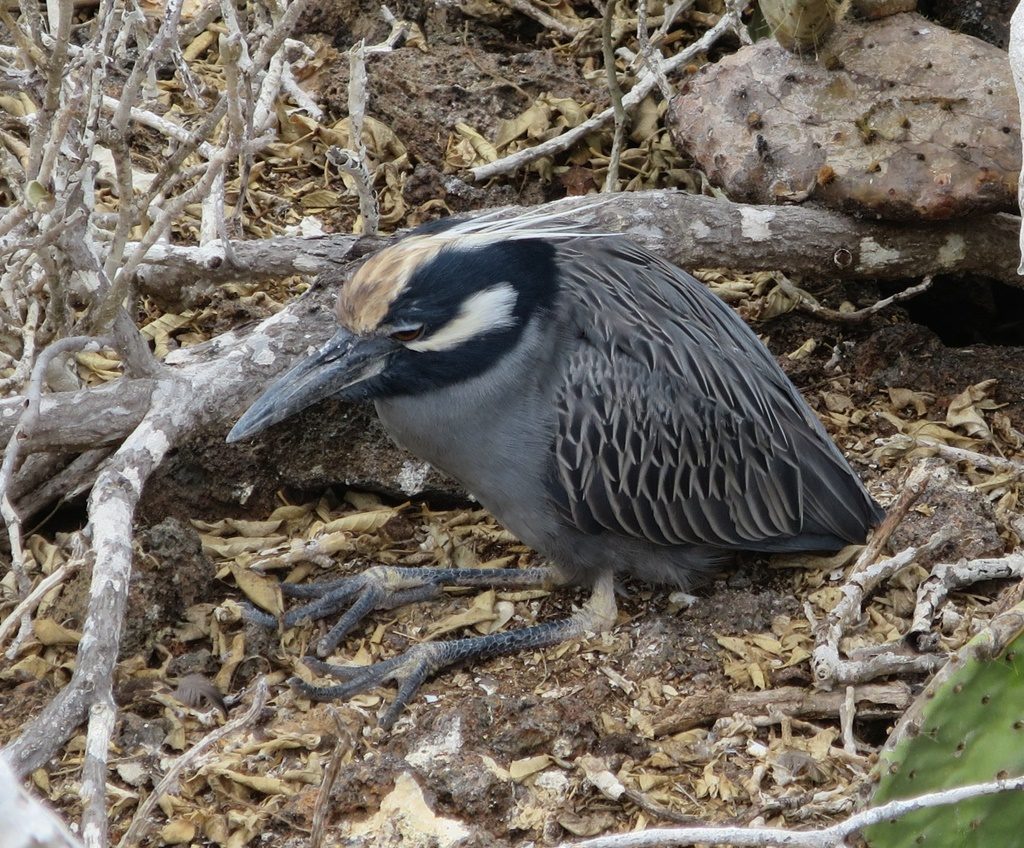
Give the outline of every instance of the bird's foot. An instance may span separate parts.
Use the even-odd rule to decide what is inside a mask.
[[[319,620],[344,610],[337,622],[316,644],[316,653],[321,658],[329,655],[345,637],[372,611],[393,608],[438,597],[445,587],[472,587],[502,589],[519,589],[560,583],[557,574],[552,567],[492,569],[451,569],[374,566],[359,574],[331,581],[309,584],[281,584],[282,594],[288,597],[307,599],[307,603],[290,610],[279,619],[250,607],[245,612],[249,619],[270,628],[276,628],[279,624],[287,628],[302,622]]]
[[[582,616],[577,616],[516,630],[454,640],[421,643],[410,648],[398,656],[366,666],[348,666],[331,664],[312,657],[306,657],[305,662],[316,673],[335,677],[345,682],[335,685],[321,686],[308,683],[298,678],[288,681],[296,692],[313,700],[345,700],[387,682],[398,683],[398,691],[394,701],[388,706],[379,721],[381,727],[388,731],[425,680],[449,665],[551,646],[584,633],[586,629]]]
[[[548,647],[585,633],[606,630],[614,624],[616,613],[613,579],[610,572],[599,577],[590,599],[570,618],[484,636],[417,644],[398,656],[367,666],[342,666],[308,656],[305,661],[313,671],[340,679],[342,683],[331,686],[318,686],[293,677],[290,683],[299,694],[314,700],[341,700],[350,698],[386,682],[398,683],[397,696],[380,719],[381,727],[389,729],[424,681],[437,672],[453,664]],[[551,578],[551,569],[426,569],[436,575],[459,580],[454,585],[480,585],[510,587],[538,584],[538,577]],[[389,604],[401,592],[411,592],[429,586],[453,585],[452,579],[432,581],[426,577],[419,587],[402,585],[388,600]],[[361,588],[349,592],[345,598],[368,591]],[[377,575],[370,582],[388,579],[389,575]],[[401,572],[415,572],[421,569],[392,569]],[[486,574],[492,578],[490,582],[481,582]],[[409,575],[401,574],[403,580],[410,579]]]

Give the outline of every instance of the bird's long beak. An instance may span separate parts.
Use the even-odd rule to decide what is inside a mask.
[[[388,338],[364,338],[341,329],[316,353],[302,360],[274,382],[253,404],[237,422],[227,436],[227,442],[232,443],[253,435],[296,414],[311,405],[381,373],[389,356],[395,349],[395,344]]]

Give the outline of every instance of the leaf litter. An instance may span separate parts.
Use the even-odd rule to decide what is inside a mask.
[[[533,564],[536,558],[480,509],[433,510],[419,503],[391,505],[356,492],[344,497],[283,504],[268,515],[193,521],[223,599],[191,604],[148,653],[120,657],[117,685],[122,710],[109,775],[112,829],[116,833],[174,758],[217,724],[252,678],[266,674],[273,696],[257,724],[224,741],[162,798],[146,844],[209,844],[239,848],[269,837],[283,845],[305,841],[325,763],[338,735],[333,709],[354,742],[331,796],[333,834],[362,845],[455,844],[468,834],[498,845],[662,824],[653,809],[704,819],[786,825],[830,822],[854,808],[865,785],[882,728],[864,722],[856,753],[843,749],[836,721],[735,714],[678,733],[657,733],[657,720],[683,697],[811,685],[807,661],[814,644],[805,608],[819,618],[836,604],[852,555],[755,563],[718,582],[687,612],[669,613],[665,592],[634,585],[614,632],[446,673],[428,684],[388,739],[375,730],[374,716],[394,693],[386,688],[333,707],[303,701],[284,684],[291,674],[312,679],[301,659],[323,627],[307,623],[278,634],[245,622],[244,601],[275,615],[285,607],[278,584],[356,573],[371,562],[429,567],[504,567]],[[795,320],[795,304],[767,273],[745,275],[713,269],[699,273],[715,292],[758,325],[795,374],[817,371],[807,398],[883,500],[891,500],[910,465],[936,452],[921,439],[1001,457],[1022,456],[1021,418],[1008,415],[993,379],[963,380],[954,393],[873,384],[846,368],[828,373],[830,328]],[[350,143],[348,118],[315,118],[278,103],[279,141],[256,155],[245,194],[255,214],[242,217],[249,237],[284,233],[316,216],[330,227],[352,230],[358,209],[348,176],[329,174],[325,151]],[[569,592],[450,592],[431,604],[376,613],[338,648],[332,660],[365,666],[425,639],[487,633],[562,616],[583,599]],[[77,585],[68,581],[48,592],[34,615],[34,634],[0,670],[0,738],[7,739],[70,678],[79,631],[64,599]],[[591,116],[599,99],[542,91],[517,113],[492,124],[456,122],[445,128],[438,166],[449,175],[538,143]],[[367,117],[363,133],[386,228],[416,223],[456,209],[453,197],[415,197],[407,188],[419,164],[408,143],[385,118]],[[143,332],[158,355],[208,339],[218,328],[226,301],[266,314],[306,285],[287,279],[260,291],[245,283],[225,287],[218,300],[173,314],[148,303]],[[651,99],[641,106],[622,157],[621,188],[701,185],[658,123],[664,108]],[[848,652],[894,641],[909,627],[915,589],[927,572],[915,565],[877,592],[843,647]],[[992,523],[1006,549],[1020,544],[1021,475],[960,461],[957,474],[993,509]],[[579,194],[601,185],[608,162],[610,130],[554,159],[537,161],[530,179]],[[1009,593],[999,586],[954,596],[941,639],[947,651],[962,646]],[[32,774],[35,787],[70,818],[79,815],[78,783],[85,736],[70,741],[57,767]],[[36,581],[71,560],[59,535],[27,539],[28,574]],[[121,376],[121,365],[110,350],[75,356],[79,379],[92,386]],[[215,26],[184,48],[197,74],[217,78]],[[338,51],[314,37],[305,82],[313,87],[331,74]],[[544,8],[584,44],[593,38],[593,22],[560,1]],[[134,161],[140,175],[157,170],[160,145],[141,130]],[[478,21],[509,20],[508,8],[488,0],[471,0],[462,11]],[[175,237],[189,241],[198,231],[199,207],[187,211]],[[10,573],[0,580],[5,612],[16,590]],[[942,518],[941,507],[923,503],[918,518]],[[242,195],[237,173],[226,185],[229,199]],[[119,202],[108,186],[99,198],[113,210]],[[167,81],[157,80],[170,104],[175,96]],[[431,757],[414,756],[434,739]]]

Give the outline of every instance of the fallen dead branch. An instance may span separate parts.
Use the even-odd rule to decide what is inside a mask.
[[[937,455],[953,462],[966,462],[978,467],[997,472],[1016,474],[1024,474],[1024,463],[1003,457],[985,454],[963,448],[955,447],[925,436],[914,436],[914,441],[923,446],[934,449]]]
[[[21,736],[5,750],[11,764],[22,775],[45,763],[78,726],[91,705],[109,698],[114,665],[118,652],[120,627],[112,627],[110,623],[123,621],[132,560],[132,516],[146,480],[179,437],[183,423],[182,404],[188,397],[178,380],[159,381],[154,394],[155,408],[125,441],[99,475],[89,500],[89,523],[85,532],[91,536],[94,562],[87,613],[72,680],[41,713],[24,727]]]
[[[113,381],[98,387],[71,392],[53,392],[41,396],[38,415],[22,450],[35,452],[52,450],[69,451],[84,450],[120,442],[138,426],[150,405],[155,384],[152,380],[142,378]],[[0,440],[10,442],[24,404],[24,397],[12,397],[0,401]]]
[[[996,579],[1020,579],[1024,574],[1024,554],[1017,553],[998,558],[988,558],[936,564],[931,573],[918,587],[916,604],[913,619],[906,638],[917,651],[931,650],[937,642],[938,636],[933,629],[933,620],[946,601],[950,592],[982,581]]]
[[[575,198],[548,204],[551,209],[588,206],[573,216],[585,223],[626,234],[685,268],[724,267],[744,272],[781,267],[787,275],[848,280],[897,280],[936,274],[976,274],[1017,286],[1022,285],[1010,253],[1015,250],[1021,218],[1003,214],[983,216],[967,221],[895,228],[883,223],[856,219],[832,211],[802,206],[756,206],[678,192],[651,191],[616,194],[614,203],[593,206],[593,198]],[[387,240],[345,235],[232,242],[230,259],[218,242],[200,247],[154,245],[139,271],[140,290],[173,308],[190,302],[197,292],[234,280],[264,280],[296,274],[342,273],[350,261],[380,248]],[[955,253],[941,249],[951,237],[965,242],[965,250]],[[522,213],[524,208],[509,207],[508,215]]]
[[[1024,789],[1024,776],[935,792],[910,799],[902,799],[862,811],[833,826],[817,830],[801,831],[776,828],[736,827],[688,827],[656,829],[596,838],[570,844],[565,842],[560,848],[661,848],[665,846],[684,846],[700,844],[741,846],[745,848],[769,848],[773,846],[787,846],[791,848],[836,848],[849,836],[859,832],[868,826],[898,818],[914,811],[959,803],[974,798]]]
[[[864,599],[879,585],[922,556],[939,549],[953,538],[953,530],[947,529],[938,533],[922,546],[909,548],[879,562],[873,562],[891,534],[927,485],[929,474],[926,468],[919,468],[910,475],[901,494],[850,571],[839,601],[821,622],[812,622],[816,643],[811,662],[816,685],[827,690],[838,684],[845,685],[861,683],[888,674],[934,671],[945,659],[933,655],[908,653],[903,646],[881,646],[856,659],[843,659],[840,654],[840,641],[849,629],[859,620]]]
[[[387,239],[337,234],[311,237],[283,237],[249,241],[232,241],[230,254],[220,241],[197,247],[163,244],[152,246],[138,274],[139,289],[162,304],[176,308],[190,305],[198,292],[206,292],[219,285],[239,280],[256,282],[295,275],[312,276],[343,271],[353,259],[371,252],[387,243]]]
[[[576,38],[586,30],[582,27],[577,28],[555,18],[536,6],[528,0],[502,0],[509,8],[535,20],[547,29],[555,31],[571,39]]]
[[[840,654],[839,643],[845,632],[859,620],[863,600],[877,585],[890,578],[919,558],[940,548],[953,538],[953,530],[948,530],[937,535],[923,546],[907,548],[895,555],[855,571],[842,588],[842,599],[823,621],[814,628],[819,638],[811,662],[816,684],[827,689],[837,684],[846,685],[862,683],[888,674],[929,672],[936,670],[944,661],[944,657],[910,652],[899,644],[877,646],[869,651],[865,650],[856,658],[843,659]]]
[[[823,306],[810,294],[797,286],[783,274],[777,274],[775,278],[783,292],[796,301],[796,308],[821,319],[841,324],[858,325],[865,323],[872,317],[890,306],[912,298],[926,291],[931,287],[933,280],[932,276],[926,276],[922,282],[882,299],[867,307],[849,312],[844,312]]]
[[[311,848],[321,848],[329,819],[331,792],[346,755],[350,754],[353,748],[353,743],[336,710],[332,709],[331,714],[337,728],[338,736],[328,764],[324,772],[314,807],[309,844]]]
[[[943,667],[933,676],[924,690],[896,724],[880,753],[890,752],[908,736],[919,732],[922,724],[922,712],[931,701],[934,691],[945,685],[947,681],[967,663],[975,661],[987,661],[1004,650],[1008,644],[1018,637],[1024,627],[1024,605],[1019,604],[996,616],[978,636],[950,657]]]
[[[785,718],[816,719],[837,719],[847,697],[845,692],[819,692],[796,686],[790,686],[754,692],[715,692],[686,697],[653,719],[652,730],[655,738],[682,732],[738,713],[749,717],[756,726],[777,724]],[[900,682],[852,686],[858,715],[864,718],[878,719],[891,718],[901,714],[914,700],[909,686]]]
[[[81,844],[54,813],[25,790],[4,757],[0,755],[0,830],[3,834],[5,848],[81,848]]]

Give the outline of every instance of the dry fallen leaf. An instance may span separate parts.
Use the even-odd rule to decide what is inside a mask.
[[[989,389],[993,388],[998,381],[994,379],[989,379],[971,386],[952,399],[947,410],[946,424],[951,427],[958,427],[971,436],[986,440],[991,439],[991,431],[982,414],[983,410],[990,410],[998,408],[998,404],[987,401]]]
[[[798,361],[804,359],[816,350],[818,343],[817,339],[809,338],[801,345],[796,349],[785,354],[787,358],[793,361]]]
[[[548,755],[544,754],[515,760],[510,763],[508,770],[512,779],[517,782],[521,782],[530,776],[542,771],[551,765],[555,761]]]
[[[164,844],[169,845],[175,845],[189,843],[195,838],[196,832],[196,826],[190,822],[183,819],[178,819],[169,822],[162,827],[159,832],[159,837]]]
[[[214,764],[204,768],[203,773],[223,777],[235,783],[261,793],[271,795],[282,795],[289,796],[294,794],[295,790],[292,785],[281,779],[266,775],[254,775],[246,774]]]
[[[267,612],[278,617],[283,611],[283,600],[279,583],[275,580],[262,577],[242,566],[232,563],[229,567],[231,573],[239,587],[249,600]]]
[[[34,621],[33,629],[36,637],[43,645],[50,646],[72,644],[77,644],[81,638],[81,633],[65,627],[52,619],[46,618],[41,618]]]

